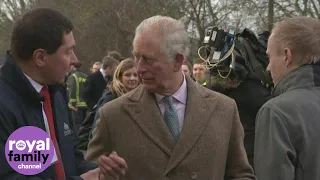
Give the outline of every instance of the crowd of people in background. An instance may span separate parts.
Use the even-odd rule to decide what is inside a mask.
[[[319,118],[320,114],[320,21],[312,18],[302,17],[291,18],[277,23],[269,38],[267,53],[270,61],[267,69],[272,75],[274,86],[272,92],[259,81],[251,79],[239,79],[235,73],[228,78],[215,76],[207,69],[202,59],[190,57],[190,43],[188,34],[183,23],[173,18],[157,15],[144,20],[137,26],[133,43],[132,57],[124,57],[119,51],[111,51],[99,60],[92,63],[89,74],[84,73],[83,61],[78,60],[74,50],[76,42],[73,36],[73,25],[66,17],[57,11],[46,8],[40,8],[29,11],[16,22],[12,32],[10,47],[5,56],[5,62],[0,72],[0,180],[28,179],[32,180],[47,179],[67,180],[85,179],[163,179],[184,180],[189,179],[240,180],[315,180],[320,179],[320,146],[317,142],[320,126]],[[46,131],[54,142],[58,160],[45,171],[33,176],[25,176],[14,171],[7,162],[4,155],[6,139],[17,129],[24,126],[36,126]],[[67,129],[72,129],[72,133],[62,134]]]

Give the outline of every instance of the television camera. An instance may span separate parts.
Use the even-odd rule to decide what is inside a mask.
[[[198,49],[198,54],[200,58],[204,61],[206,68],[210,70],[210,75],[213,76],[218,75],[222,78],[228,78],[231,74],[235,74],[241,79],[249,78],[254,79],[261,81],[266,86],[272,85],[272,80],[270,74],[266,70],[268,63],[268,58],[266,54],[266,42],[262,42],[252,31],[246,28],[240,33],[236,34],[235,28],[231,26],[227,29],[220,29],[216,27],[211,26],[206,29],[203,44],[205,44]]]

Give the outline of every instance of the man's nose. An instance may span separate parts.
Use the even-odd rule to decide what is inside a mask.
[[[78,62],[77,56],[76,56],[74,52],[71,57],[70,65],[71,64],[72,65]]]
[[[140,74],[146,71],[145,64],[144,66],[144,62],[141,58],[137,60],[136,61],[137,70],[138,74]]]

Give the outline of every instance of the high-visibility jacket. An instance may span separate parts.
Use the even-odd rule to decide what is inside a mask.
[[[206,82],[202,83],[202,86],[206,87],[207,86],[207,82],[205,81]]]
[[[85,102],[83,97],[84,83],[86,82],[87,76],[86,74],[78,70],[76,70],[70,75],[69,76],[67,81],[67,85],[69,97],[69,107],[73,106],[73,107],[75,106],[79,108],[85,108],[87,107],[86,102]]]

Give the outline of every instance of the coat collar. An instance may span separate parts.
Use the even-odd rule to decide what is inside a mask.
[[[306,89],[320,86],[320,64],[312,64],[308,65],[305,65],[298,68],[292,71],[282,78],[278,84],[275,87],[272,93],[274,96],[278,96],[288,91],[294,90],[297,89]]]
[[[185,120],[177,144],[174,144],[173,138],[165,124],[159,109],[156,103],[156,100],[154,94],[149,92],[141,85],[132,92],[128,93],[129,102],[124,107],[140,127],[167,155],[171,157],[169,161],[168,166],[165,171],[165,174],[169,172],[180,163],[187,154],[192,148],[194,144],[195,144],[205,128],[211,115],[214,111],[217,104],[217,98],[214,93],[198,84],[188,77],[186,77],[187,83],[187,98]]]
[[[1,67],[0,72],[0,76],[1,80],[2,80],[13,88],[21,97],[25,101],[29,103],[36,103],[36,105],[38,105],[42,98],[41,96],[35,89],[27,78],[22,71],[20,67],[17,66],[14,62],[8,51],[5,56],[5,61],[3,66]],[[48,86],[51,95],[55,94],[57,90],[56,86]]]
[[[187,84],[186,79],[184,74],[183,77],[183,82],[179,89],[173,94],[172,93],[172,97],[181,103],[185,105],[186,105],[187,97]],[[164,96],[159,94],[156,94],[155,92],[155,96],[158,103],[162,100]]]

